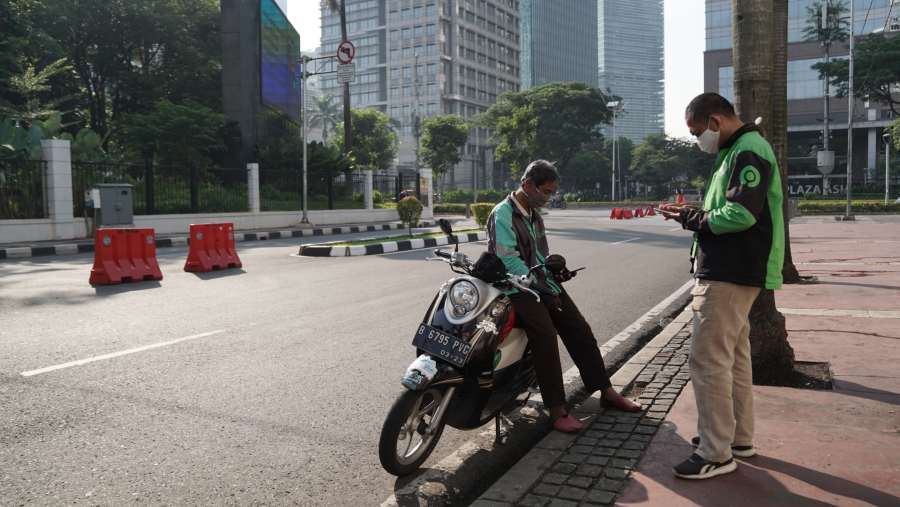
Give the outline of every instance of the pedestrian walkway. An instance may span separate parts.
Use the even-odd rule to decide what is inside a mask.
[[[641,368],[629,391],[647,406],[638,416],[612,411],[590,416],[587,429],[575,438],[553,432],[472,505],[484,506],[517,505],[540,506],[610,505],[711,506],[859,505],[900,506],[900,369],[900,320],[892,313],[900,309],[900,223],[791,223],[793,256],[802,274],[818,276],[820,283],[813,285],[789,285],[777,293],[776,300],[784,314],[797,361],[828,362],[833,376],[833,391],[755,386],[757,457],[740,460],[737,472],[705,481],[687,481],[675,478],[670,468],[692,453],[690,441],[696,434],[696,405],[688,378],[689,325],[674,331],[672,325],[642,353]]]

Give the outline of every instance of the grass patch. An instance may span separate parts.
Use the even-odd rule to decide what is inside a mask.
[[[349,246],[362,246],[393,241],[400,241],[416,239],[438,238],[446,235],[442,232],[436,232],[422,233],[411,235],[394,236],[381,238],[371,238],[331,244],[334,246],[344,247]],[[457,235],[482,231],[478,228],[469,228],[460,230],[453,232]]]

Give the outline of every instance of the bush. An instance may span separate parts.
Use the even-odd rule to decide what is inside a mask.
[[[417,225],[423,209],[421,202],[415,196],[410,196],[402,199],[397,205],[397,209],[400,219],[408,228],[411,236],[412,234],[411,228],[416,225]]]
[[[384,196],[381,191],[377,190],[373,190],[373,204],[383,204],[384,202]]]
[[[458,203],[467,204],[472,202],[472,191],[458,189],[444,192],[441,196],[442,202],[447,203]],[[478,190],[477,202],[493,203],[496,204],[505,198],[509,194],[505,191],[492,189]]]
[[[448,203],[443,204],[436,204],[434,207],[434,214],[465,214],[467,205],[466,204]]]
[[[802,200],[799,205],[800,212],[804,214],[813,214],[844,213],[846,210],[846,201],[828,200],[816,200],[812,201]],[[873,213],[896,213],[900,212],[900,204],[894,203],[890,203],[886,205],[881,201],[873,201],[853,201],[852,208],[854,212]]]
[[[490,214],[493,209],[495,205],[488,203],[478,203],[470,205],[476,222],[481,228],[485,228]]]

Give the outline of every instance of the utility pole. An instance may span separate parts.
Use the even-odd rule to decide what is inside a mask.
[[[891,137],[886,127],[882,137],[885,145],[885,190],[884,203],[886,207],[889,204],[890,194],[890,147]]]
[[[308,213],[308,180],[307,173],[308,167],[307,163],[308,159],[307,152],[308,116],[306,108],[307,96],[306,86],[309,75],[307,67],[310,60],[309,56],[301,55],[301,119],[302,127],[301,131],[302,139],[302,171],[303,193],[303,203],[301,223],[305,224],[309,224]]]
[[[855,19],[854,0],[850,0],[850,40],[849,51],[848,108],[848,133],[846,193],[847,197],[846,212],[842,219],[846,221],[851,221],[855,219],[852,213],[852,181],[853,143],[853,125],[854,103],[855,99],[854,94],[854,25]]]
[[[417,183],[417,189],[419,184],[420,158],[421,121],[419,107],[420,97],[418,83],[418,53],[414,54],[413,79],[414,100],[413,107],[413,131],[415,139],[415,152],[414,171],[416,175]]]
[[[825,76],[824,83],[824,108],[823,131],[823,150],[825,153],[825,164],[831,167],[825,168],[825,174],[823,174],[823,195],[828,193],[828,175],[833,169],[834,162],[833,155],[830,151],[830,133],[829,129],[830,113],[830,85],[828,76]],[[822,39],[822,44],[825,50],[825,63],[826,67],[830,63],[831,31],[830,17],[828,9],[829,5],[827,0],[822,5],[821,18],[821,22],[824,26],[824,33],[830,34]],[[840,20],[836,20],[838,28]]]
[[[618,157],[616,127],[615,125],[617,113],[621,108],[624,101],[619,100],[607,102],[606,107],[612,110],[613,114],[612,129],[613,144],[612,145],[611,194],[611,200],[615,201],[617,196],[616,187],[616,180]]]

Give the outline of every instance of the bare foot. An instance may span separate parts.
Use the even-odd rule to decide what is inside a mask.
[[[642,409],[641,405],[621,395],[612,388],[609,388],[603,391],[602,396],[603,404],[608,407],[614,408],[626,412],[638,412]]]

